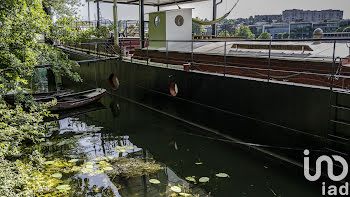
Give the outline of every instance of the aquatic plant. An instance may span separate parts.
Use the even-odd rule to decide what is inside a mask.
[[[132,158],[121,157],[117,158],[114,158],[107,163],[106,161],[100,161],[100,164],[103,170],[105,167],[105,165],[109,165],[113,166],[113,170],[109,170],[105,172],[114,177],[117,176],[125,178],[135,177],[144,175],[148,175],[156,172],[164,168],[160,165],[154,162],[147,162],[143,161],[140,159]]]

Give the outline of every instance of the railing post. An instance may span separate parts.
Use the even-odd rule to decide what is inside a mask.
[[[335,54],[336,45],[336,41],[335,39],[333,46],[333,60],[332,64],[331,73],[330,80],[331,78],[330,90],[333,91],[334,76],[335,70],[335,65],[336,61]]]
[[[272,38],[271,36],[269,46],[269,50],[268,65],[268,75],[267,78],[268,76],[267,81],[268,83],[270,79],[270,75],[271,61],[271,48],[272,42]]]
[[[146,41],[147,47],[147,67],[149,64],[149,41],[147,38],[148,42],[148,44]]]
[[[193,55],[194,47],[194,40],[192,40],[191,45],[191,59],[190,70],[190,72],[193,65],[194,61],[194,53]]]
[[[224,44],[224,78],[226,74],[226,61],[227,63],[226,56],[226,46],[227,48],[226,44],[227,46],[227,41],[225,41]]]
[[[128,53],[130,56],[131,44],[131,39],[129,42],[130,46],[129,47],[129,53]],[[133,56],[131,56],[131,64],[132,62]]]
[[[166,40],[166,63],[168,69],[168,40]]]
[[[108,43],[105,43],[105,50],[104,51],[105,55],[104,53],[105,59],[107,59],[107,53],[108,55],[107,51],[107,47]]]

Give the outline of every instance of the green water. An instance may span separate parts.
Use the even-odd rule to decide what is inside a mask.
[[[133,103],[124,100],[112,95],[107,94],[102,98],[101,103],[77,110],[66,112],[62,115],[62,119],[58,121],[58,129],[47,135],[52,135],[52,139],[47,141],[43,151],[49,160],[54,158],[79,159],[78,166],[88,162],[96,165],[96,158],[114,158],[121,157],[136,158],[146,161],[153,161],[162,166],[163,169],[149,175],[127,178],[112,177],[104,173],[95,174],[78,172],[63,175],[62,179],[71,186],[70,196],[176,196],[170,189],[170,186],[179,185],[191,193],[201,196],[216,196],[220,197],[233,196],[243,196],[266,197],[282,196],[301,197],[321,196],[321,183],[309,183],[304,177],[301,168],[282,162],[267,155],[246,147],[226,141],[219,140],[221,137],[191,126]],[[201,177],[210,177],[209,182],[194,184],[184,178],[189,176],[195,176],[196,180]],[[116,150],[116,146],[132,146],[133,148],[121,153]],[[230,178],[219,178],[214,175],[218,173],[227,173]],[[152,178],[159,180],[161,184],[155,185],[148,181]],[[196,165],[199,161],[202,165]]]

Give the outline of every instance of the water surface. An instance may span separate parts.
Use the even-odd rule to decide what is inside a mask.
[[[65,112],[58,122],[59,129],[52,134],[53,138],[50,143],[54,144],[45,152],[48,158],[64,157],[68,159],[79,158],[85,162],[94,162],[96,158],[104,158],[128,157],[137,158],[147,161],[154,161],[161,165],[164,169],[150,175],[125,179],[111,178],[104,173],[100,173],[95,175],[79,173],[63,176],[65,180],[69,181],[73,188],[71,192],[76,196],[168,196],[173,194],[169,189],[169,185],[180,185],[190,189],[192,193],[201,196],[216,196],[220,197],[233,196],[244,196],[265,197],[282,196],[301,197],[320,196],[321,183],[311,183],[305,180],[302,169],[293,165],[285,163],[253,149],[225,140],[220,136],[205,131],[112,95],[107,94],[99,103],[77,110]],[[210,182],[193,184],[184,178],[189,176],[195,176],[197,180],[201,177],[210,177]],[[131,146],[134,148],[122,153],[115,150],[116,146]],[[214,175],[221,172],[229,174],[230,178],[219,178]],[[152,184],[148,181],[151,177],[160,180],[161,184],[157,185]],[[256,131],[263,132],[257,126]]]

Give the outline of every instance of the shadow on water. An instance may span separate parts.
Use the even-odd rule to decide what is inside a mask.
[[[174,185],[178,184],[191,189],[192,193],[201,196],[254,196],[259,197],[282,196],[301,197],[320,196],[321,188],[321,183],[310,183],[304,177],[302,169],[293,165],[282,162],[262,153],[256,151],[245,146],[222,140],[222,136],[215,135],[173,119],[108,94],[101,99],[102,106],[79,113],[63,114],[64,118],[58,121],[59,129],[54,132],[53,139],[56,148],[46,150],[47,156],[51,158],[59,157],[80,158],[86,161],[93,161],[97,158],[114,158],[121,157],[139,158],[145,161],[154,161],[161,165],[164,169],[149,175],[124,179],[112,178],[105,173],[93,174],[75,174],[68,178],[76,188],[73,192],[77,196],[167,196],[171,195],[168,184]],[[194,184],[184,178],[195,175],[197,182],[199,177],[210,177],[209,182]],[[133,148],[124,152],[116,152],[116,146],[132,146]],[[160,180],[161,184],[157,185],[149,183],[150,177]],[[215,175],[222,172],[229,174],[230,178],[219,178]],[[253,128],[251,124],[248,128],[258,130],[262,127]],[[82,87],[76,86],[71,88],[78,90]],[[251,132],[242,127],[238,127],[246,132]]]

